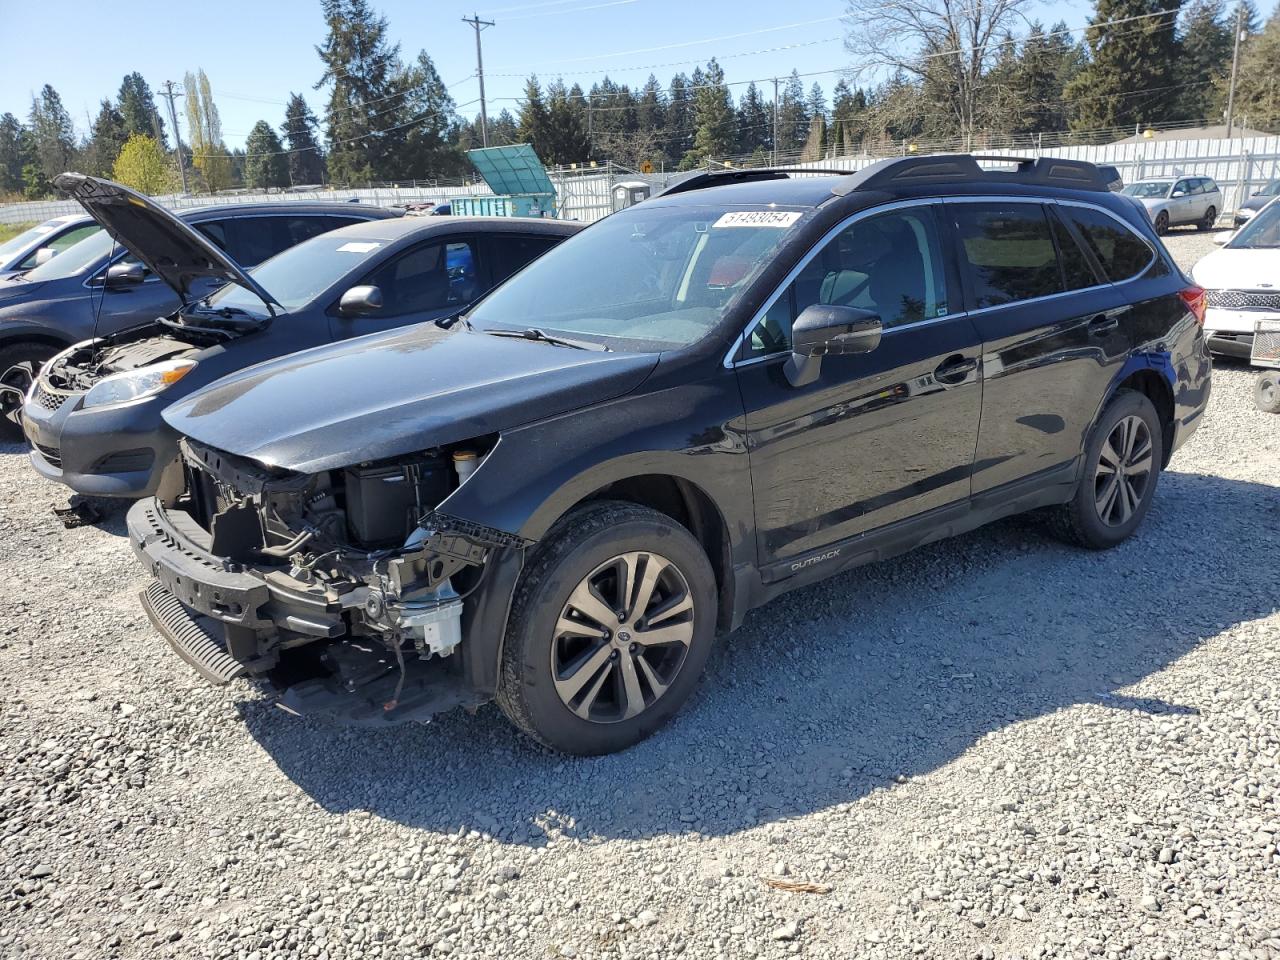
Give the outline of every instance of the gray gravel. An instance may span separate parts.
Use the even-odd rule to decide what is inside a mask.
[[[143,581],[126,546],[119,509],[100,527],[64,531],[49,509],[63,500],[11,447],[0,452],[0,683],[0,956],[27,958],[180,957],[218,958],[621,957],[1256,958],[1280,957],[1280,567],[1280,419],[1254,411],[1246,369],[1219,364],[1207,422],[1162,478],[1155,506],[1137,538],[1100,555],[1062,547],[1030,520],[1016,519],[789,596],[758,612],[716,654],[690,706],[658,737],[618,757],[566,761],[522,741],[492,708],[414,728],[367,733],[296,720],[273,709],[244,684],[218,690],[200,683],[151,631],[135,600]],[[1186,265],[1211,246],[1191,233],[1168,241]]]

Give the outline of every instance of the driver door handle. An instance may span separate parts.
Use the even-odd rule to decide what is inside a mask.
[[[977,369],[978,363],[977,359],[955,355],[948,358],[934,370],[935,379],[939,382],[947,384],[956,384],[961,382],[971,373]]]

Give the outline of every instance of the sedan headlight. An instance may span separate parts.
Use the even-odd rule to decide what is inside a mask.
[[[87,392],[81,408],[88,408],[127,403],[157,395],[179,380],[197,366],[196,360],[175,359],[108,376],[99,381]]]

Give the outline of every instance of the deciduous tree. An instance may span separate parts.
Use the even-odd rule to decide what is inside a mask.
[[[128,139],[114,163],[112,173],[113,179],[140,192],[151,195],[168,193],[173,189],[174,183],[173,169],[163,149],[155,138],[136,133]]]

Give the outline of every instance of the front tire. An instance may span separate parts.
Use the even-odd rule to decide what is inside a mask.
[[[602,501],[575,510],[556,525],[537,548],[517,587],[503,650],[497,702],[508,718],[529,736],[553,750],[580,755],[604,754],[627,748],[654,733],[684,704],[702,673],[716,633],[716,581],[708,558],[691,532],[664,514],[629,503]]]
[[[1197,226],[1201,232],[1209,231],[1213,229],[1216,223],[1217,217],[1217,210],[1211,206],[1206,212],[1205,216],[1201,223]]]
[[[1069,542],[1091,549],[1106,549],[1117,545],[1129,537],[1143,521],[1154,496],[1163,459],[1163,435],[1158,415],[1150,399],[1138,391],[1123,389],[1118,391],[1102,412],[1086,446],[1084,475],[1072,500],[1052,513],[1055,532]]]

